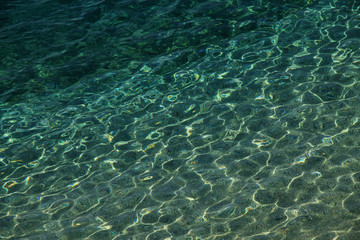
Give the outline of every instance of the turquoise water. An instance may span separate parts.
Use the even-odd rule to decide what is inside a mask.
[[[288,239],[342,240],[360,239],[360,50],[360,5],[359,1],[219,0],[173,0],[71,0],[0,1],[0,239],[94,239],[136,240],[165,239],[257,240]]]

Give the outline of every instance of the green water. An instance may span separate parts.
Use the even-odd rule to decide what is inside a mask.
[[[0,239],[43,239],[186,240],[200,239],[221,240],[242,239],[247,240],[360,239],[360,50],[360,3],[356,1],[277,1],[263,0],[253,1],[177,0],[173,1],[119,0],[36,0],[22,1],[17,0],[0,2]]]

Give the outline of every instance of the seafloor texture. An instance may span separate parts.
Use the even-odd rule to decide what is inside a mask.
[[[59,239],[63,240],[82,239],[150,240],[169,239],[179,240],[192,239],[298,240],[360,239],[360,9],[358,1],[310,1],[260,0],[256,1],[120,0],[31,0],[25,1],[0,1],[0,239]]]

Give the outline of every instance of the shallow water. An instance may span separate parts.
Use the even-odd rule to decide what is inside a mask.
[[[266,0],[250,1],[240,0],[226,1],[204,0],[200,1],[102,0],[31,0],[27,1],[2,1],[0,8],[0,239],[177,239],[254,239],[359,239],[360,233],[360,81],[360,4],[356,1],[275,1]]]

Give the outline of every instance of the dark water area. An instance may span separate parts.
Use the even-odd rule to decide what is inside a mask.
[[[13,1],[0,1],[0,239],[39,239],[190,240],[200,239],[219,240],[243,239],[247,240],[360,239],[360,2],[356,1],[222,0],[157,0],[45,0]]]

